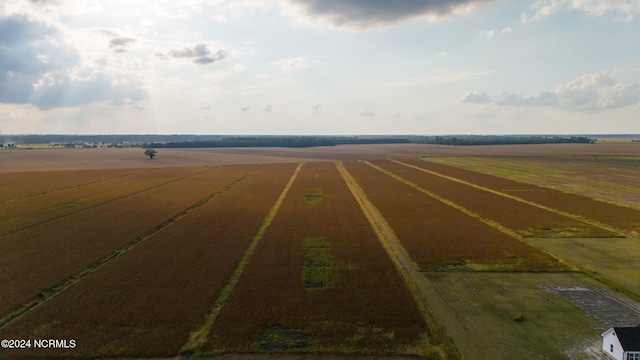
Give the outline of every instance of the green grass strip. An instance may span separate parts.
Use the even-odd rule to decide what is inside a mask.
[[[423,188],[416,184],[389,171],[367,161],[363,162],[379,171],[425,194],[453,208],[462,212],[467,215],[472,217],[493,228],[529,246],[518,233],[493,220],[484,217],[452,201],[442,197],[430,191]],[[537,249],[566,266],[569,270],[577,272],[579,271],[578,267],[561,258],[541,249]]]
[[[235,286],[236,286],[257,246],[272,222],[281,206],[283,201],[294,182],[304,163],[300,162],[282,191],[280,195],[266,216],[257,232],[253,237],[250,245],[237,267],[218,297],[211,310],[197,330],[191,333],[190,337],[187,342],[180,351],[181,354],[192,354],[198,352],[206,342],[212,327],[219,313],[230,296]]]
[[[237,179],[183,211],[177,215],[152,229],[148,232],[90,265],[75,275],[69,278],[63,282],[51,288],[43,290],[39,293],[38,297],[15,311],[6,315],[0,319],[0,330],[33,309],[67,289],[97,270],[106,265],[114,259],[129,251],[141,243],[172,224],[186,216],[190,213],[233,187],[258,172],[261,168],[256,168],[255,170]]]

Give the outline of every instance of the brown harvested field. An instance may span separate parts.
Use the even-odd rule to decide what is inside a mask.
[[[495,222],[517,232],[522,236],[531,237],[608,237],[617,235],[609,231],[531,205],[507,198],[459,183],[387,160],[373,161],[373,163],[423,188],[455,203],[485,218]]]
[[[242,276],[214,322],[209,340],[203,350],[218,353],[277,352],[399,353],[430,352],[430,345],[423,343],[427,327],[412,297],[376,237],[371,227],[333,163],[317,162],[304,165],[277,214],[247,265]]]
[[[132,242],[220,189],[229,183],[253,170],[256,166],[231,166],[220,168],[203,167],[197,168],[174,168],[175,181],[113,201],[41,224],[0,238],[0,281],[2,301],[0,305],[0,317],[16,310],[26,303],[35,299],[41,291],[53,287],[127,244]]]
[[[431,270],[473,270],[534,271],[556,270],[565,269],[562,265],[544,253],[509,236],[450,206],[427,195],[361,162],[344,162],[345,167],[356,179],[368,197],[393,229],[403,246],[420,269]]]
[[[130,169],[100,169],[96,170],[60,171],[3,173],[0,185],[0,202],[4,202],[51,192],[94,183],[121,176],[125,176],[135,173]],[[150,169],[141,169],[138,171],[147,171]]]
[[[42,304],[0,331],[0,338],[75,338],[78,346],[68,353],[74,357],[153,357],[176,355],[208,311],[245,252],[265,217],[297,165],[293,164],[267,165],[257,172],[138,245],[55,297]],[[19,356],[61,356],[60,349],[21,351]],[[0,358],[11,354],[0,351]]]
[[[492,339],[502,348],[484,358],[523,358],[522,354],[552,357],[581,341],[596,342],[582,312],[573,306],[554,313],[558,300],[535,286],[555,279],[571,279],[575,274],[548,253],[569,261],[586,274],[637,295],[633,283],[634,238],[552,239],[522,238],[508,228],[521,229],[523,235],[573,235],[558,230],[576,230],[575,219],[562,219],[556,224],[547,217],[513,216],[514,206],[495,199],[518,201],[439,177],[427,180],[425,173],[386,159],[396,159],[545,206],[610,224],[618,220],[609,204],[581,213],[577,212],[599,202],[527,184],[554,187],[588,197],[614,199],[638,193],[637,161],[640,157],[640,143],[494,146],[448,146],[411,144],[353,145],[296,149],[278,148],[160,149],[154,161],[143,156],[144,149],[0,149],[0,338],[75,338],[79,345],[74,349],[49,349],[42,352],[0,349],[0,358],[106,358],[175,357],[181,351],[196,350],[195,357],[211,354],[225,358],[240,356],[327,358],[369,354],[381,357],[420,354],[437,358],[448,349],[437,342],[444,333],[437,327],[444,324],[466,358],[474,358],[476,349]],[[342,161],[377,209],[374,227],[384,223],[391,257],[381,246],[372,227],[336,168],[334,161]],[[268,227],[278,195],[300,161],[306,161],[272,223]],[[411,267],[411,260],[429,276],[404,276],[411,293],[397,272],[422,275]],[[516,312],[525,310],[525,322],[512,321]],[[411,295],[424,298],[422,315]],[[424,322],[431,312],[435,317],[431,330]],[[359,160],[368,160],[391,172],[379,170]],[[536,339],[535,347],[527,347],[527,339]],[[479,199],[476,191],[492,195]],[[579,229],[583,234],[592,230],[589,226]],[[626,214],[620,221],[631,225]],[[393,231],[404,248],[397,246]]]
[[[518,182],[494,176],[427,161],[423,161],[416,159],[408,159],[403,162],[482,186],[565,212],[577,215],[604,223],[629,232],[640,233],[640,210],[623,207],[599,201],[583,196],[563,192],[556,190]]]
[[[400,158],[428,156],[549,156],[640,155],[640,143],[604,143],[602,144],[558,144],[524,145],[451,146],[443,145],[409,144],[343,145],[337,146],[302,148],[205,148],[183,149],[158,149],[158,155],[154,160],[150,160],[143,155],[144,150],[140,148],[76,149],[30,149],[3,150],[0,154],[0,173],[5,172],[92,169],[104,169],[207,165],[250,164],[262,163],[295,162],[302,160],[350,160]]]
[[[119,171],[107,170],[92,170],[73,173],[73,178],[63,177],[56,177],[54,182],[58,187],[29,196],[15,198],[4,203],[0,210],[0,235],[8,234],[84,210],[171,182],[176,180],[176,170],[172,168],[158,168],[154,169],[128,169]],[[182,169],[183,176],[200,171],[199,166]],[[4,186],[0,186],[0,191],[12,191]],[[111,177],[104,177],[106,172],[112,172]]]

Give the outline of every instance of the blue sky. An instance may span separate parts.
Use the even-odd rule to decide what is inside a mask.
[[[0,0],[0,130],[3,134],[46,133],[108,134],[113,133],[263,134],[559,134],[640,133],[640,0],[447,0],[291,0],[131,1],[109,0]]]

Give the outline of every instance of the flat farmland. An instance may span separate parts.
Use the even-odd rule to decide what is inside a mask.
[[[220,359],[239,357],[306,359],[390,358],[455,359],[598,359],[600,321],[548,289],[580,287],[597,291],[617,291],[631,299],[640,299],[638,233],[640,208],[618,200],[639,188],[636,160],[640,146],[619,143],[536,146],[500,146],[460,147],[411,144],[342,146],[321,148],[160,149],[156,160],[142,158],[141,149],[14,150],[0,151],[0,339],[76,339],[75,349],[0,349],[0,359],[103,358],[113,359],[186,357]]]
[[[491,220],[516,232],[525,237],[609,237],[617,235],[610,231],[543,209],[507,198],[463,184],[387,160],[373,161],[373,163],[419,186],[469,210],[484,218]]]
[[[121,172],[109,170],[91,170],[73,174],[73,181],[64,177],[55,177],[55,181],[48,179],[49,184],[57,184],[57,188],[48,187],[48,190],[26,196],[17,197],[6,201],[0,209],[0,235],[10,234],[27,228],[109,202],[113,201],[175,181],[181,177],[176,177],[176,170],[171,168],[159,168],[155,169],[126,170]],[[201,168],[183,168],[180,176],[188,176],[201,170]],[[1,193],[15,193],[10,186],[0,186]]]
[[[57,286],[76,274],[85,270],[94,263],[150,232],[154,229],[217,191],[224,186],[254,170],[256,166],[232,166],[221,168],[206,167],[194,168],[177,168],[173,173],[174,181],[97,206],[4,236],[0,237],[0,266],[3,270],[0,274],[1,292],[0,313],[3,317],[9,312],[18,310],[24,304],[36,299],[41,292]]]
[[[428,329],[411,295],[401,280],[334,164],[330,162],[305,163],[273,222],[258,245],[243,274],[215,321],[205,351],[216,353],[278,352],[303,352],[417,354],[438,356],[434,345],[429,344]]]
[[[640,180],[637,176],[640,152],[640,146],[629,147],[629,151],[614,155],[594,154],[590,156],[567,156],[560,154],[553,156],[497,156],[479,157],[475,156],[465,157],[427,157],[429,161],[445,164],[480,173],[492,175],[524,183],[555,189],[560,191],[584,196],[619,205],[640,209]]]
[[[238,183],[109,263],[59,295],[46,302],[1,330],[0,337],[52,337],[75,338],[79,346],[69,353],[75,357],[116,356],[136,357],[165,356],[177,353],[209,309],[247,249],[252,238],[293,172],[295,164],[265,166],[256,173]],[[58,350],[42,350],[33,352],[21,351],[20,356],[48,357],[59,354]]]
[[[445,165],[428,161],[421,161],[414,159],[409,159],[404,162],[412,165],[462,180],[467,182],[501,192],[568,213],[577,215],[603,223],[633,234],[640,234],[640,210],[599,201],[585,196],[563,192],[553,189],[536,186],[494,176]],[[636,178],[636,185],[640,186],[640,181]]]
[[[111,169],[109,170],[99,169],[97,170],[61,171],[31,172],[3,173],[0,183],[0,202],[19,199],[25,197],[37,195],[88,184],[94,183],[121,176],[127,176],[137,171],[130,169]],[[140,169],[141,172],[149,169]]]
[[[345,166],[364,190],[367,196],[378,209],[394,231],[402,244],[419,268],[427,270],[471,270],[540,271],[565,269],[565,267],[549,256],[478,220],[393,178],[370,166],[360,162],[344,162]]]

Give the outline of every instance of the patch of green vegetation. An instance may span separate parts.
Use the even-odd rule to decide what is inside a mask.
[[[306,204],[311,205],[316,205],[322,202],[326,196],[323,189],[319,187],[314,187],[311,191],[304,195],[304,199]]]
[[[455,273],[436,272],[425,274],[425,280],[438,295],[428,301],[434,313],[441,321],[464,358],[473,359],[538,359],[542,358],[559,359],[579,358],[587,351],[582,346],[586,343],[596,343],[599,338],[599,332],[593,328],[600,325],[592,318],[561,297],[544,291],[541,287],[546,284],[556,284],[562,286],[577,284],[590,287],[599,286],[595,281],[581,274],[575,273],[517,273],[477,272]],[[577,356],[569,356],[569,352]]]
[[[302,270],[302,278],[304,286],[309,290],[318,289],[325,289],[335,287],[338,281],[338,276],[336,262],[331,253],[331,244],[322,237],[308,237],[304,239],[303,245],[306,252],[306,260]]]
[[[254,344],[259,351],[298,350],[307,348],[310,343],[308,335],[301,330],[284,326],[278,323],[276,323],[269,326],[260,333],[255,339]]]
[[[640,270],[635,264],[640,255],[640,242],[638,238],[567,238],[550,240],[542,238],[525,238],[526,242],[533,246],[544,250],[577,265],[586,271],[598,276],[602,280],[619,291],[627,293],[640,299]]]

